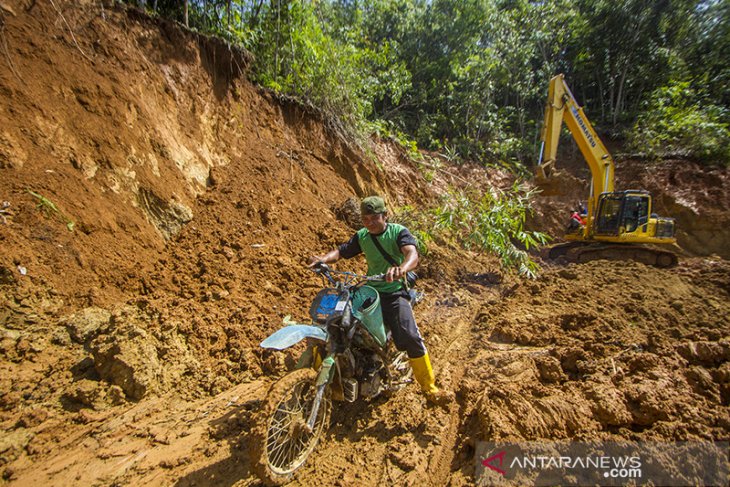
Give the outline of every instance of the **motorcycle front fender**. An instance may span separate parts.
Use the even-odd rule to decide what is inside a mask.
[[[270,349],[283,350],[292,346],[306,338],[313,338],[326,341],[328,336],[326,331],[316,326],[296,324],[284,327],[278,330],[261,342],[260,347]]]

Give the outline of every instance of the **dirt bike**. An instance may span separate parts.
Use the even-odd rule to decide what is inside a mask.
[[[284,350],[307,338],[309,345],[298,361],[296,369],[283,377],[271,388],[261,409],[261,415],[252,439],[255,468],[260,478],[267,484],[276,485],[289,481],[297,470],[304,465],[326,429],[333,401],[353,402],[359,399],[370,400],[381,395],[392,394],[412,381],[412,372],[406,353],[397,351],[383,322],[378,293],[367,282],[386,280],[384,275],[368,276],[332,270],[325,264],[319,263],[312,269],[328,281],[315,298],[310,308],[313,324],[296,324],[285,318],[285,327],[275,332],[261,343],[262,348]],[[411,301],[414,305],[420,298],[412,293]]]

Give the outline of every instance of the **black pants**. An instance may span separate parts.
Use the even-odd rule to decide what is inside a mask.
[[[381,293],[380,298],[383,315],[383,319],[385,324],[391,332],[394,344],[399,351],[406,351],[409,358],[419,358],[425,355],[427,352],[414,317],[408,293],[403,291],[392,293]]]

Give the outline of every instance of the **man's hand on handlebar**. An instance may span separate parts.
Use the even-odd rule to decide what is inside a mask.
[[[314,270],[320,267],[320,264],[334,263],[334,262],[338,261],[340,257],[339,250],[336,249],[324,255],[317,255],[313,256],[308,259],[308,266]]]
[[[322,256],[313,256],[308,259],[308,264],[307,264],[309,268],[316,269],[322,265],[326,265]]]
[[[400,266],[394,266],[389,268],[385,275],[385,279],[387,282],[391,282],[402,279],[407,274]]]

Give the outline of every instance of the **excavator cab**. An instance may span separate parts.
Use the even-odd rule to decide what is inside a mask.
[[[604,193],[599,196],[598,208],[594,230],[595,236],[616,237],[622,240],[635,241],[649,237],[674,239],[674,220],[670,218],[661,218],[650,213],[652,203],[650,194],[646,191],[638,190],[625,190],[627,191]]]
[[[625,191],[621,192],[604,193],[600,195],[595,230],[595,235],[617,236],[635,231],[640,227],[648,223],[651,200],[650,196],[647,192],[639,191]]]

